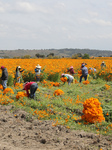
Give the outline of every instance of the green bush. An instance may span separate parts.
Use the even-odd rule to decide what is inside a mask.
[[[12,86],[14,83],[14,78],[10,75],[9,74],[7,84],[8,86]]]
[[[51,74],[49,74],[47,79],[51,81],[55,82],[59,81],[60,77],[60,75],[57,71],[57,73]]]
[[[36,79],[35,74],[30,71],[25,71],[23,75],[23,78],[24,82],[29,81],[29,82],[32,81],[36,81]]]

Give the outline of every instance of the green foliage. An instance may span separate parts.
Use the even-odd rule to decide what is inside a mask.
[[[101,70],[97,72],[96,73],[92,72],[90,74],[94,79],[98,79],[98,78],[108,81],[112,81],[112,73],[105,72],[105,70]],[[104,72],[106,73],[103,73]]]
[[[47,79],[54,82],[58,82],[60,78],[60,74],[58,73],[52,73],[54,74],[49,74]]]
[[[35,81],[36,79],[35,78],[35,74],[30,71],[25,71],[23,74],[23,78],[24,82],[29,81],[30,82],[31,81]]]
[[[8,76],[8,80],[7,84],[8,86],[12,86],[14,83],[14,78],[10,75]]]
[[[21,57],[23,59],[28,59],[32,57],[30,55],[26,55]]]
[[[112,106],[106,105],[102,105],[103,111],[104,116],[106,121],[108,122],[112,122]]]
[[[89,57],[90,59],[89,54],[84,54],[82,57],[82,59],[89,59]]]
[[[38,53],[34,55],[38,58],[44,58],[45,56],[46,55],[42,55]]]

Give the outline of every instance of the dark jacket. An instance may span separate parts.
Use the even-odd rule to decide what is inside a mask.
[[[8,73],[7,68],[5,68],[2,70],[2,74],[1,79],[3,80],[7,80],[8,78]]]
[[[88,75],[88,71],[87,67],[83,66],[85,67],[82,67],[81,71],[82,69],[82,75],[84,76]]]

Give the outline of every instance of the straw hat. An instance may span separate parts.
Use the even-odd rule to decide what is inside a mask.
[[[19,69],[22,67],[18,66]]]
[[[41,68],[41,66],[39,64],[35,67],[37,68]]]

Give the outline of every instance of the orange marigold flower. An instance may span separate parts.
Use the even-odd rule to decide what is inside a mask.
[[[107,116],[110,114],[107,112],[106,115]]]
[[[56,89],[58,90],[55,90],[53,95],[58,95],[56,96],[61,95],[65,93],[60,89]]]
[[[90,123],[101,122],[106,119],[104,118],[103,113],[101,106],[100,107],[101,104],[97,98],[88,98],[90,99],[86,99],[86,100],[83,104],[84,109],[83,110],[83,114],[85,114],[81,116],[83,120],[84,120]]]
[[[83,84],[87,85],[87,84],[91,83],[87,80],[82,82],[84,83]]]
[[[0,89],[3,89],[3,87],[0,83]]]
[[[66,82],[68,80],[67,77],[61,77],[61,81],[64,82]]]
[[[6,88],[3,92],[3,94],[5,94],[9,93],[14,94],[13,90],[10,88]]]
[[[27,94],[24,92],[18,92],[16,96],[16,99],[18,99],[22,97],[27,97]]]

